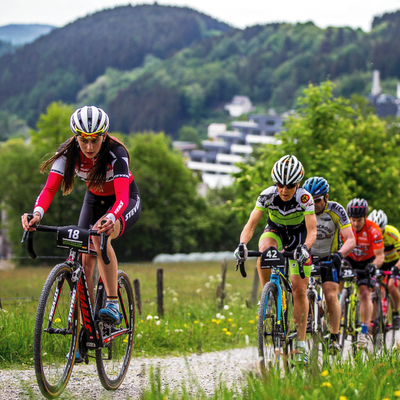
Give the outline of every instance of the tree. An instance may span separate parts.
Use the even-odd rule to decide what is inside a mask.
[[[396,149],[400,138],[399,132],[389,134],[385,120],[381,120],[362,104],[341,98],[334,98],[332,94],[334,85],[329,80],[317,86],[309,85],[298,100],[299,107],[295,116],[289,117],[285,122],[285,130],[280,133],[279,137],[282,141],[281,145],[260,147],[256,152],[252,161],[247,164],[240,164],[241,171],[236,174],[235,186],[237,193],[234,205],[241,222],[246,221],[261,190],[273,184],[270,173],[274,163],[285,154],[295,154],[305,167],[305,179],[316,175],[325,177],[330,185],[330,198],[345,206],[353,197],[364,197],[368,202],[371,208],[382,208],[394,222],[400,222],[400,207],[397,200],[400,195],[400,184],[397,178],[399,172]]]

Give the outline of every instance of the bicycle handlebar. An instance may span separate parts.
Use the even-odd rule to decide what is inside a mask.
[[[95,230],[88,229],[87,232],[89,236],[100,236],[100,245],[101,255],[104,262],[107,266],[110,262],[107,252],[107,240],[104,232],[100,234]],[[33,236],[35,231],[28,231],[24,231],[21,241],[21,243],[27,242],[27,250],[29,254],[32,259],[36,259],[37,257],[36,253],[33,246]],[[51,232],[59,234],[60,230],[65,227],[48,226],[44,225],[37,225],[35,224],[31,227],[34,228],[38,231],[45,232]],[[28,222],[33,218],[33,214],[28,214]],[[89,247],[88,250],[89,253]]]

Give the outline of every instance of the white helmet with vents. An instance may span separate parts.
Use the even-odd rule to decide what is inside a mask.
[[[108,132],[109,126],[109,119],[107,114],[100,108],[93,106],[85,106],[78,109],[71,115],[70,124],[70,129],[75,135],[80,136],[85,139],[93,139],[104,134]]]
[[[368,219],[374,222],[378,225],[379,225],[383,232],[388,222],[388,220],[387,216],[382,210],[378,210],[374,209],[368,216],[367,219]]]
[[[279,160],[275,163],[273,168],[271,172],[272,180],[276,183],[283,185],[292,185],[296,184],[301,181],[304,175],[304,169],[300,161],[293,155],[285,155]]]

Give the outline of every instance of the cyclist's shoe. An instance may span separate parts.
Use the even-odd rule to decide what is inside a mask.
[[[328,347],[328,353],[335,356],[340,354],[342,350],[342,348],[340,344],[338,342],[334,341],[330,341]]]
[[[366,350],[368,349],[368,345],[372,342],[371,337],[369,334],[365,333],[359,333],[358,338],[357,344],[357,348],[361,350]]]
[[[100,310],[99,313],[100,319],[105,322],[111,324],[115,325],[119,325],[122,321],[122,315],[114,304],[110,304],[106,306],[106,308]]]
[[[400,315],[393,315],[393,328],[394,330],[398,330],[400,327]]]
[[[295,353],[294,358],[295,356],[295,361],[296,361],[300,364],[304,364],[304,366],[307,366],[308,364],[308,352],[306,348],[301,346],[297,346],[297,344],[296,343]]]
[[[74,363],[76,364],[84,362],[84,359],[80,356],[79,349],[77,349],[75,357],[75,359]],[[67,353],[66,357],[68,360],[70,353]]]

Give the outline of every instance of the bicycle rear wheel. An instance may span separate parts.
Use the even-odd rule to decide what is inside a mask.
[[[261,371],[265,371],[266,368],[279,364],[280,348],[280,328],[282,325],[277,325],[278,316],[277,312],[278,296],[278,288],[274,283],[268,282],[263,289],[260,302],[258,316],[258,331],[259,353]]]
[[[395,343],[395,335],[396,331],[393,328],[393,316],[394,302],[391,296],[389,294],[389,298],[388,302],[389,308],[388,308],[384,323],[385,327],[384,335],[385,341],[385,347],[386,351],[390,351],[392,350]]]
[[[349,314],[348,316],[349,310],[349,291],[346,287],[342,290],[340,302],[341,310],[340,336],[340,344],[343,353],[343,349],[344,350],[348,332],[347,331],[348,322]]]
[[[96,360],[97,368],[100,380],[104,388],[108,390],[115,390],[120,386],[124,379],[129,367],[133,345],[135,314],[133,291],[131,283],[126,273],[122,271],[118,271],[118,289],[119,305],[120,311],[123,315],[123,319],[120,326],[115,326],[104,324],[102,332],[105,343],[105,347],[96,350]]]
[[[68,329],[68,317],[70,309],[71,293],[73,286],[71,268],[67,264],[63,263],[55,266],[50,273],[43,287],[39,301],[36,318],[34,333],[34,345],[33,349],[35,373],[40,390],[46,398],[54,398],[59,396],[64,389],[70,377],[73,368],[79,335],[79,311],[77,305],[77,300],[73,311],[72,326]]]

